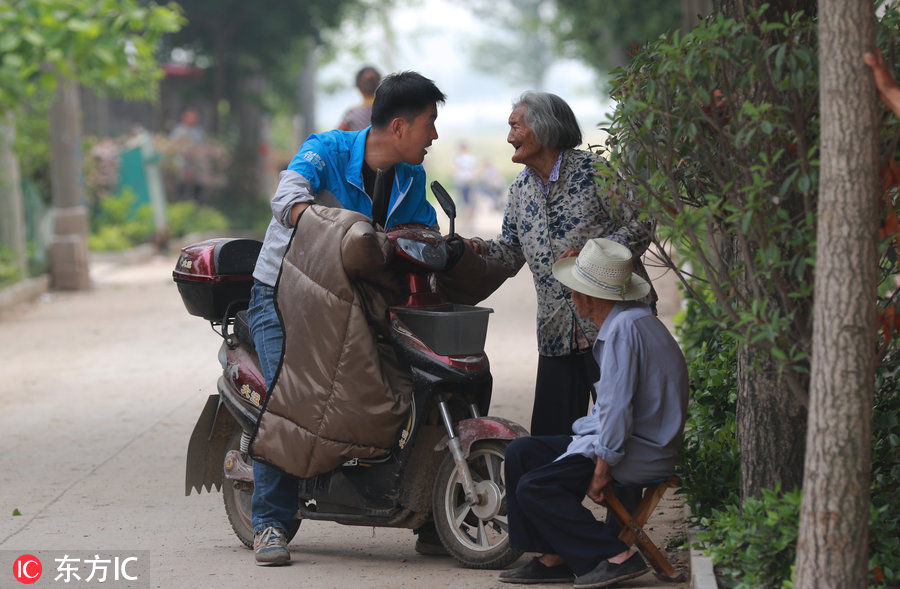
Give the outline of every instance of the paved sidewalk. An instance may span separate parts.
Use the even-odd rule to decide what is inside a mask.
[[[407,530],[360,528],[324,522],[304,522],[291,546],[294,564],[284,568],[255,567],[250,553],[236,539],[228,526],[220,493],[183,496],[186,443],[207,396],[214,393],[220,369],[215,357],[220,341],[203,320],[187,315],[171,277],[175,253],[123,266],[110,259],[93,263],[94,290],[77,293],[50,293],[0,311],[0,356],[5,359],[6,386],[0,393],[0,426],[6,445],[0,465],[0,587],[15,586],[8,576],[14,560],[25,552],[43,560],[45,574],[34,587],[55,585],[56,560],[66,555],[83,559],[137,558],[127,570],[139,580],[107,582],[110,587],[219,588],[290,585],[315,588],[338,587],[508,587],[496,581],[497,572],[462,569],[450,559],[419,556],[413,550],[414,536]],[[495,378],[492,414],[528,424],[536,363],[535,297],[527,268],[483,304],[494,308],[486,345]],[[664,500],[650,524],[653,539],[664,549],[670,536],[683,534],[680,503]],[[475,228],[488,238],[499,230],[499,214]],[[648,574],[622,587],[667,587]],[[676,557],[686,567],[686,550]],[[89,585],[83,578],[66,586]],[[461,224],[459,233],[471,235]]]

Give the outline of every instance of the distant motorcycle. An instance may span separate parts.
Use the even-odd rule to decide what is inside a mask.
[[[528,433],[523,427],[506,419],[485,416],[489,409],[492,381],[488,359],[483,349],[490,309],[447,303],[429,287],[428,273],[445,271],[451,264],[452,249],[440,234],[422,225],[408,224],[391,228],[386,234],[396,250],[392,263],[406,273],[409,293],[404,305],[390,308],[388,341],[411,373],[414,397],[408,419],[389,454],[373,459],[353,459],[331,472],[300,480],[299,509],[289,528],[288,539],[292,539],[303,519],[332,521],[348,525],[417,528],[432,520],[444,548],[462,565],[473,568],[504,568],[522,554],[509,543],[503,464],[505,449],[510,440]],[[217,384],[218,394],[210,395],[194,429],[188,447],[185,493],[222,487],[226,512],[234,532],[245,545],[252,548],[251,502],[253,475],[247,449],[267,393],[248,325],[246,308],[252,283],[252,272],[262,243],[245,239],[215,239],[184,247],[173,274],[187,311],[208,320],[223,340],[218,356],[224,371]],[[451,237],[456,211],[452,199],[436,181],[431,188],[449,219]],[[372,211],[386,210],[385,191],[378,181]]]

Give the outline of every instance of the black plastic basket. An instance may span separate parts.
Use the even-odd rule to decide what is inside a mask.
[[[432,307],[395,307],[391,309],[410,330],[436,353],[447,356],[483,353],[489,316],[493,309],[459,304],[445,304]]]

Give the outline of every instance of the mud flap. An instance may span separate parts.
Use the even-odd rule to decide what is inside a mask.
[[[213,487],[220,491],[223,480],[223,464],[228,440],[239,426],[231,414],[224,408],[219,395],[210,395],[193,430],[188,446],[185,481],[185,495],[189,496],[195,488],[199,494],[204,490],[211,491]]]

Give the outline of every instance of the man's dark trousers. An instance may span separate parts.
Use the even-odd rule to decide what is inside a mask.
[[[555,461],[566,449],[571,440],[571,435],[523,437],[512,441],[506,450],[505,469],[510,540],[513,546],[531,552],[559,554],[576,575],[583,575],[595,568],[601,561],[625,551],[628,547],[617,538],[620,527],[610,515],[605,524],[596,520],[591,511],[581,504],[595,468],[595,463],[584,456],[576,455]],[[637,488],[616,489],[616,494],[629,511],[633,511],[641,500],[641,489]]]

